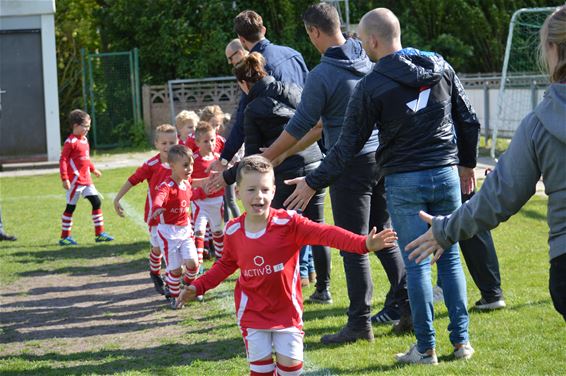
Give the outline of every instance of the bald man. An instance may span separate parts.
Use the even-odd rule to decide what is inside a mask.
[[[328,185],[340,175],[347,164],[359,151],[370,137],[376,126],[379,132],[379,145],[375,158],[380,166],[379,172],[384,176],[387,206],[402,249],[412,240],[425,232],[428,228],[418,217],[419,210],[428,209],[438,215],[447,215],[460,206],[460,182],[465,193],[470,193],[475,182],[473,172],[476,160],[480,124],[452,67],[439,54],[402,47],[400,27],[397,17],[388,9],[378,8],[366,13],[360,22],[358,31],[363,47],[370,59],[377,62],[372,72],[359,81],[350,100],[339,139],[318,168],[297,184],[292,200],[303,201],[321,186]],[[404,363],[437,364],[431,279],[431,259],[417,263],[408,259],[408,252],[402,252],[407,274],[408,290],[417,344],[404,353],[397,354],[397,361]],[[450,320],[450,340],[454,347],[454,356],[458,359],[471,357],[474,351],[469,342],[466,284],[457,246],[446,250],[438,262],[438,277],[441,282]]]

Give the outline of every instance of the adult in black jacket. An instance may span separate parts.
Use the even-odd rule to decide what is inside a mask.
[[[280,135],[288,121],[293,117],[296,108],[301,99],[302,90],[298,85],[276,81],[274,77],[268,75],[264,69],[265,61],[264,57],[256,52],[252,52],[238,63],[234,69],[235,74],[242,89],[248,95],[248,103],[244,112],[245,156],[261,153],[261,148],[269,147]],[[283,181],[307,175],[318,167],[323,156],[317,143],[313,141],[320,132],[314,131],[309,134],[288,156],[275,167],[276,191],[271,206],[275,208],[282,208],[285,200],[292,192],[295,187],[287,185]],[[330,277],[330,248],[325,246],[313,245],[313,255],[317,279],[317,288],[322,290],[328,288]],[[325,189],[316,190],[313,200],[305,208],[303,213],[307,218],[320,223],[324,223],[324,205]],[[236,181],[236,165],[222,173],[222,179],[212,179],[207,189],[216,189],[216,185],[232,184]],[[302,145],[310,145],[302,150]]]

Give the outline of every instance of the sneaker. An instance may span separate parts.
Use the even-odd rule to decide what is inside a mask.
[[[409,364],[428,364],[437,365],[438,361],[436,353],[433,348],[432,354],[420,353],[417,348],[416,344],[413,344],[407,353],[399,353],[395,355],[396,361],[400,363]]]
[[[170,296],[166,297],[166,301],[167,300],[169,305],[171,309],[176,310],[177,308],[177,298],[175,297]]]
[[[69,236],[65,238],[61,238],[59,241],[59,245],[64,246],[77,245],[78,243],[70,236]]]
[[[329,290],[325,289],[320,291],[317,289],[308,299],[308,301],[312,303],[327,304],[332,304],[333,302],[332,297]]]
[[[204,296],[202,295],[197,295],[196,297],[196,301],[199,302],[201,302],[201,304],[204,300]]]
[[[476,302],[473,308],[477,309],[478,310],[494,310],[501,309],[506,307],[506,304],[504,300],[500,298],[496,298],[496,299],[490,302],[485,298],[481,298],[480,300]]]
[[[474,350],[469,342],[467,342],[464,344],[459,345],[459,348],[455,348],[453,353],[455,358],[458,359],[463,359],[465,360],[470,359],[475,352],[475,350]]]
[[[396,335],[402,335],[413,332],[413,326],[412,319],[410,315],[402,315],[397,323],[393,325],[392,330]]]
[[[384,307],[383,309],[373,316],[371,318],[371,322],[375,324],[396,324],[399,322],[400,318],[400,314],[396,311]]]
[[[159,274],[155,274],[150,272],[150,277],[154,284],[154,287],[157,292],[162,295],[165,295],[164,284],[163,280]]]
[[[107,233],[105,232],[103,232],[101,233],[95,237],[95,241],[98,242],[105,242],[112,241],[115,239]]]
[[[9,235],[3,232],[0,232],[0,241],[15,241],[18,239],[15,236]]]
[[[441,287],[437,285],[436,284],[433,288],[433,303],[435,303],[444,302],[444,298],[443,291]]]
[[[357,331],[351,329],[347,326],[344,326],[341,330],[334,334],[326,335],[321,338],[321,343],[326,344],[338,344],[353,343],[361,339],[371,342],[375,341],[374,340],[373,328],[369,327],[368,329]]]

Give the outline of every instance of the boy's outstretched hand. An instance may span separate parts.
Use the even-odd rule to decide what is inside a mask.
[[[371,231],[366,238],[366,247],[369,252],[374,252],[386,248],[394,247],[396,245],[397,235],[395,231],[391,229],[386,229],[378,233],[377,232],[376,227],[373,227]]]
[[[176,306],[177,308],[181,308],[184,304],[188,302],[196,299],[196,289],[194,286],[190,285],[182,290],[178,298],[177,297]]]

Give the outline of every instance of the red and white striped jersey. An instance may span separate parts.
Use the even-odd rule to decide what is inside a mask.
[[[260,329],[278,329],[292,327],[302,328],[303,303],[298,259],[301,247],[308,244],[317,244],[326,245],[360,254],[367,253],[365,238],[338,227],[313,222],[293,211],[271,208],[269,214],[267,227],[263,233],[255,234],[245,233],[245,214],[229,222],[225,229],[223,257],[215,263],[211,269],[193,283],[199,296],[215,287],[238,269],[240,273],[234,293],[238,324],[242,327]]]
[[[200,148],[196,145],[195,137],[194,134],[193,135],[189,135],[185,141],[181,141],[179,138],[179,144],[185,145],[193,151],[193,153],[198,153]],[[216,153],[220,153],[224,150],[225,141],[224,137],[220,136],[221,135],[216,135],[216,141],[215,148],[213,151]]]
[[[157,219],[152,219],[153,209],[152,205],[153,199],[157,193],[159,185],[171,175],[171,169],[168,164],[161,162],[160,155],[158,152],[158,154],[144,162],[127,180],[134,186],[144,181],[147,181],[148,187],[147,195],[145,204],[144,217],[145,222],[150,226],[156,225],[159,223]]]
[[[194,163],[193,166],[193,171],[191,175],[191,179],[201,179],[206,178],[211,174],[206,172],[206,170],[212,163],[220,158],[220,154],[215,152],[213,157],[204,157],[197,153],[193,154]],[[224,189],[214,192],[206,197],[219,197],[224,195]]]
[[[170,177],[169,177],[159,185],[157,193],[152,201],[153,211],[162,208],[166,210],[159,216],[158,223],[179,226],[188,226],[188,212],[190,208],[190,202],[192,194],[190,183],[184,179],[179,185]]]
[[[72,184],[83,185],[92,185],[92,179],[90,174],[95,168],[90,158],[89,152],[90,148],[86,137],[79,138],[72,133],[65,141],[60,159],[60,172],[61,180],[70,180]]]

